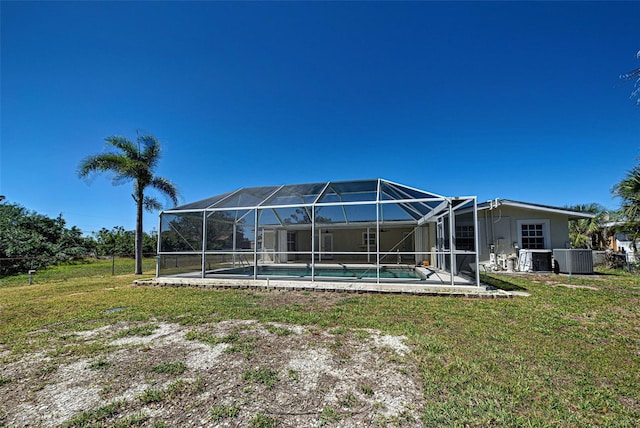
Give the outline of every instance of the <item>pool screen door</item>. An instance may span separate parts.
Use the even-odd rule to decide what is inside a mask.
[[[325,259],[333,259],[333,233],[318,231],[318,239],[315,243],[315,252],[316,250],[318,260],[321,261]],[[317,248],[319,241],[320,243],[320,249]]]

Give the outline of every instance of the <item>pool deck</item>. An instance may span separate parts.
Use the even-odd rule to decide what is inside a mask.
[[[299,291],[357,293],[362,294],[366,293],[416,295],[423,296],[442,296],[476,298],[512,298],[518,294],[482,285],[478,286],[464,277],[454,277],[454,285],[451,285],[449,275],[443,278],[428,279],[420,281],[392,280],[382,280],[378,283],[369,279],[337,279],[319,278],[313,281],[307,278],[278,278],[255,279],[244,277],[225,278],[215,277],[201,278],[199,273],[169,276],[133,281],[138,286],[179,287],[189,287],[207,289],[237,289],[267,291]]]

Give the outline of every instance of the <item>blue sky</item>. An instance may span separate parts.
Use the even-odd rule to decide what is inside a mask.
[[[107,177],[96,176],[90,183],[77,178],[77,164],[86,156],[105,151],[104,137],[120,134],[134,139],[137,131],[154,135],[162,142],[163,156],[157,174],[175,181],[185,203],[246,186],[250,186],[380,177],[447,196],[476,195],[481,202],[495,197],[559,206],[596,202],[614,210],[618,205],[610,190],[638,161],[640,142],[640,110],[629,97],[633,85],[621,82],[617,76],[640,65],[634,54],[640,49],[640,2],[31,2],[1,2],[1,85],[0,192],[8,201],[53,217],[62,213],[69,226],[78,226],[86,233],[116,226],[134,229],[135,213],[130,184],[114,187]],[[145,216],[145,230],[157,227],[157,212]]]

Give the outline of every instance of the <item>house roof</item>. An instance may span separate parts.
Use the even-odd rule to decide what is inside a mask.
[[[491,200],[478,204],[478,211],[495,209],[503,205],[513,207],[533,210],[559,214],[566,214],[570,220],[577,219],[596,218],[596,214],[571,210],[572,209],[546,205],[524,202],[512,200],[496,198],[496,199]]]

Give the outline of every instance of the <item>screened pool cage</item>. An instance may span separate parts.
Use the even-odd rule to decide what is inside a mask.
[[[446,197],[382,179],[372,179],[244,188],[163,211],[160,215],[158,251],[158,276],[175,276],[199,278],[302,279],[310,281],[342,279],[360,281],[434,281],[447,285],[479,285],[477,238],[477,197]]]

